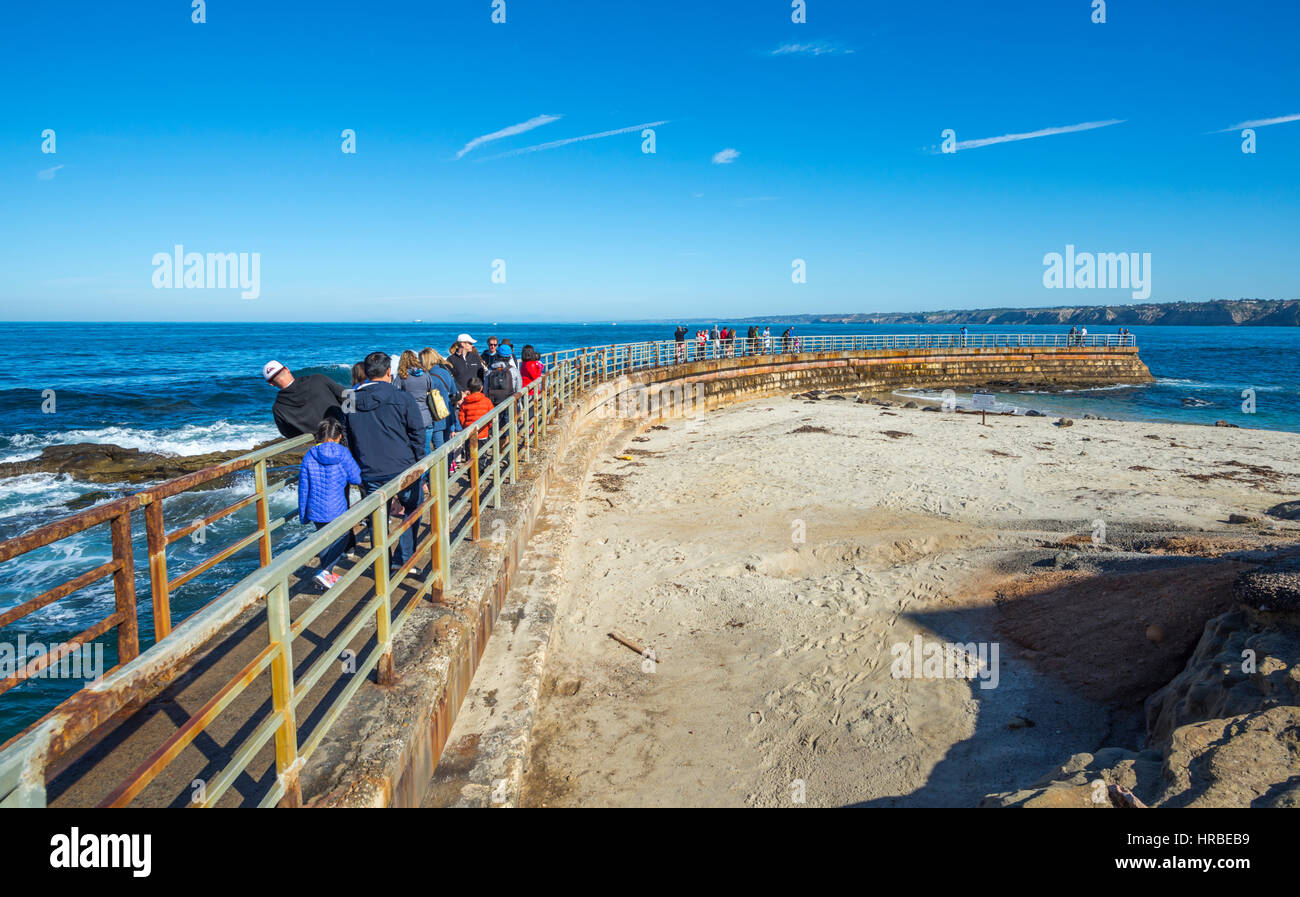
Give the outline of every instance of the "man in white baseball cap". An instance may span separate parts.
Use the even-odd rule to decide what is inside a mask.
[[[468,384],[470,380],[476,378],[482,380],[486,377],[487,369],[477,352],[473,347],[476,342],[468,333],[461,333],[457,339],[455,347],[447,360],[451,364],[455,381],[459,392],[464,393],[468,391]]]
[[[275,360],[266,362],[262,370],[264,380],[279,389],[271,411],[277,427],[283,436],[290,437],[306,433],[314,433],[322,420],[328,416],[343,422],[342,404],[344,387],[332,378],[322,374],[312,374],[296,379],[288,367]]]

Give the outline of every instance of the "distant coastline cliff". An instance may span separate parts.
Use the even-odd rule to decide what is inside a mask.
[[[863,313],[777,316],[761,319],[772,323],[831,323],[966,325],[1099,325],[1124,326],[1129,325],[1300,326],[1300,300],[1262,300],[1244,299],[1091,306],[1064,306],[1048,308],[1008,308],[898,313]]]

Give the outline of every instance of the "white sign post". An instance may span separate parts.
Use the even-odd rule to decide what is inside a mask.
[[[973,394],[973,407],[981,410],[981,424],[986,426],[986,414],[987,410],[993,407],[996,400],[993,394],[977,392]]]

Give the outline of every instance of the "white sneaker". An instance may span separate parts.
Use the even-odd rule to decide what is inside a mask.
[[[327,590],[334,584],[328,573],[324,571],[319,571],[313,578],[316,583],[324,590]]]

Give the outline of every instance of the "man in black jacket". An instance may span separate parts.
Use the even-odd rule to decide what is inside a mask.
[[[385,352],[373,352],[364,361],[367,380],[355,388],[354,409],[345,416],[348,444],[361,470],[361,492],[364,497],[402,473],[424,455],[425,429],[419,405],[411,395],[394,387],[391,382],[391,359]],[[393,568],[398,567],[414,553],[419,525],[418,521],[403,533],[391,556]],[[420,503],[422,479],[397,495],[406,515],[410,515]]]
[[[447,359],[452,366],[454,378],[459,392],[463,393],[467,391],[469,381],[476,378],[485,381],[487,374],[487,368],[474,347],[476,342],[469,334],[461,333],[458,338],[455,349]]]
[[[328,416],[343,422],[343,415],[340,407],[345,387],[324,374],[314,374],[296,379],[288,368],[277,361],[270,361],[263,368],[264,379],[279,389],[272,408],[273,418],[280,433],[287,438],[306,433],[315,433],[321,421]]]

